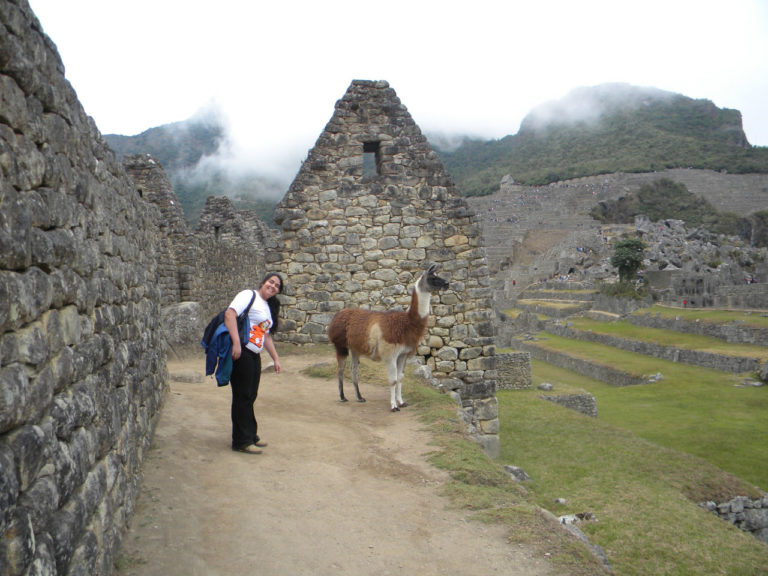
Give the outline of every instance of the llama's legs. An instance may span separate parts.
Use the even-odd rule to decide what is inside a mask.
[[[397,359],[393,359],[386,364],[387,379],[390,385],[390,392],[391,410],[394,412],[399,411],[399,405],[397,400],[400,396],[398,374],[398,363]]]
[[[365,402],[365,399],[361,395],[359,389],[358,381],[359,371],[359,354],[353,351],[350,351],[351,357],[351,373],[356,395],[359,402]]]
[[[397,371],[396,394],[396,401],[398,407],[406,407],[408,404],[403,400],[402,395],[402,381],[404,376],[404,372],[407,356],[404,354],[397,358]]]
[[[342,355],[337,353],[337,362],[338,370],[337,374],[339,395],[341,402],[346,402],[347,400],[345,397],[343,390],[343,382],[344,372],[348,356],[346,354]]]

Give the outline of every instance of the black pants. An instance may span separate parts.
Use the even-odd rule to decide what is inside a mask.
[[[253,352],[244,347],[240,358],[234,361],[230,382],[232,391],[231,417],[232,423],[232,448],[240,448],[256,443],[259,439],[257,433],[258,427],[253,408],[258,393],[261,371],[261,363],[260,354]]]

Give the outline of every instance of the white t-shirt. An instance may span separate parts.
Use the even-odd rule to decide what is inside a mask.
[[[273,323],[269,307],[266,301],[265,302],[256,290],[254,300],[248,314],[250,329],[245,347],[257,353],[263,349],[265,337],[270,330]],[[254,292],[251,290],[245,290],[238,293],[233,300],[229,307],[234,309],[238,316],[244,312],[248,305]]]

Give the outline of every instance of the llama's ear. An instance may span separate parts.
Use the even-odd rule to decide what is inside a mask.
[[[428,267],[426,272],[429,275],[435,274],[438,268],[437,264],[435,263],[431,263]]]

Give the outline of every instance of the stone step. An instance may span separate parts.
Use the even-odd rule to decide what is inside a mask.
[[[536,314],[547,316],[553,318],[563,319],[576,314],[585,312],[591,309],[592,303],[578,300],[540,299],[532,300],[518,299],[515,304],[517,308]]]
[[[575,329],[566,325],[551,323],[547,327],[547,331],[565,338],[594,342],[627,351],[665,360],[738,374],[750,372],[758,372],[764,362],[758,357],[727,355],[677,347],[661,345],[651,341],[644,341],[595,332]]]
[[[540,289],[535,287],[526,289],[521,296],[523,299],[530,300],[560,301],[581,302],[593,302],[600,291],[594,290],[564,290]]]
[[[582,375],[599,380],[613,386],[626,386],[647,384],[648,380],[640,376],[633,375],[609,366],[602,365],[588,360],[571,356],[561,351],[552,350],[536,345],[535,341],[522,341],[517,342],[517,347],[521,350],[529,352],[533,358]]]
[[[626,320],[638,326],[653,328],[658,328],[693,334],[710,336],[731,343],[739,343],[765,345],[768,341],[768,328],[750,326],[740,322],[731,322],[723,324],[693,320],[688,320],[679,316],[675,318],[663,318],[659,315],[643,312],[627,315]],[[768,310],[754,311],[754,313],[762,316],[768,314]]]

